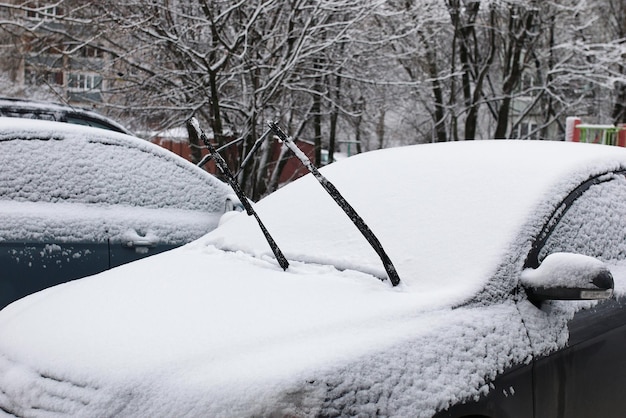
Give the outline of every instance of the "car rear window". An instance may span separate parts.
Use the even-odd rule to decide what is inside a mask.
[[[14,117],[30,119],[36,119],[52,121],[58,120],[54,113],[50,113],[42,111],[20,110],[1,109],[0,114],[5,117]]]
[[[132,140],[124,146],[124,141],[93,141],[78,137],[64,138],[58,134],[47,136],[37,133],[38,139],[0,140],[0,199],[36,202],[75,202],[106,205],[118,205],[195,210],[214,212],[223,211],[225,197],[229,190],[220,182],[192,166],[188,167],[162,152],[149,152],[148,147],[135,147]]]

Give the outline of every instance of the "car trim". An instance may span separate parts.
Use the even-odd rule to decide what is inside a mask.
[[[622,169],[597,175],[591,177],[571,191],[565,199],[553,211],[537,236],[532,245],[532,247],[524,263],[524,269],[529,268],[537,268],[539,265],[539,253],[553,232],[554,228],[568,211],[579,197],[593,186],[614,180],[616,175],[620,175],[626,177],[626,169]]]

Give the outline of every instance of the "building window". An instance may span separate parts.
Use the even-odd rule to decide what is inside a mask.
[[[517,88],[518,95],[524,97],[533,97],[537,96],[539,90],[538,87],[538,81],[534,74],[527,72],[523,72],[520,78],[519,84]]]
[[[82,57],[89,58],[103,58],[104,55],[102,50],[88,45],[83,47],[80,50],[80,54]]]
[[[538,124],[531,122],[520,122],[517,126],[515,132],[517,139],[538,139]]]
[[[25,67],[24,76],[24,82],[29,85],[53,85],[62,86],[64,81],[64,76],[61,70],[56,71],[52,70],[47,71],[35,68],[29,65]]]
[[[102,85],[102,76],[96,74],[86,73],[70,73],[68,79],[68,89],[72,91],[76,91],[80,92],[87,91],[100,90]]]
[[[52,19],[63,15],[63,8],[57,5],[46,5],[45,2],[31,2],[26,5],[26,17],[33,19]]]

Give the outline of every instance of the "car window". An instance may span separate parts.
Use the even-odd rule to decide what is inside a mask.
[[[119,138],[115,140],[91,140],[71,137],[64,139],[41,139],[0,141],[0,164],[3,168],[0,174],[0,199],[18,201],[79,203],[193,210],[209,212],[222,212],[228,189],[217,180],[193,166],[187,167],[184,161],[178,161],[160,150],[154,150],[139,141],[124,141]]]
[[[7,117],[16,117],[30,119],[36,119],[52,121],[58,120],[54,113],[41,111],[21,110],[17,110],[5,109],[0,111],[2,116]]]
[[[539,261],[543,260],[547,255],[556,252],[569,252],[582,254],[598,258],[604,261],[617,261],[626,259],[626,178],[622,175],[617,175],[614,179],[593,185],[575,201],[556,226],[539,253]]]
[[[89,117],[76,114],[67,114],[65,117],[65,122],[74,124],[94,127],[113,131],[123,133],[128,133],[121,129],[103,121],[100,121],[94,118]]]
[[[4,99],[0,98],[0,116],[7,117],[53,121],[90,126],[126,134],[133,135],[130,131],[115,121],[94,111],[91,110],[58,103],[33,101],[25,99]]]
[[[575,200],[556,225],[539,253],[539,262],[553,252],[571,252],[591,256],[606,262],[614,275],[616,297],[589,304],[573,305],[571,301],[563,301],[561,305],[553,304],[548,318],[557,319],[559,308],[566,312],[575,312],[572,317],[567,317],[567,332],[562,336],[568,342],[566,347],[536,361],[533,368],[534,382],[535,408],[538,417],[566,416],[576,418],[595,416],[615,416],[614,411],[623,411],[626,407],[622,389],[625,383],[626,367],[622,360],[625,340],[624,327],[626,316],[623,280],[615,275],[614,267],[626,258],[626,180],[622,174],[593,179],[590,187]],[[540,345],[546,338],[545,332],[539,332],[534,343]],[[593,399],[597,402],[592,407],[585,399]],[[597,384],[605,379],[607,384]]]

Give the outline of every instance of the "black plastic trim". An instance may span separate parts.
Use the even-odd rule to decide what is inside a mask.
[[[539,265],[539,253],[551,235],[555,227],[572,206],[574,202],[588,190],[591,186],[611,181],[615,178],[611,175],[619,175],[626,176],[626,170],[619,170],[617,171],[609,172],[594,176],[577,186],[561,203],[552,213],[536,238],[528,255],[524,263],[524,268],[537,268]]]

